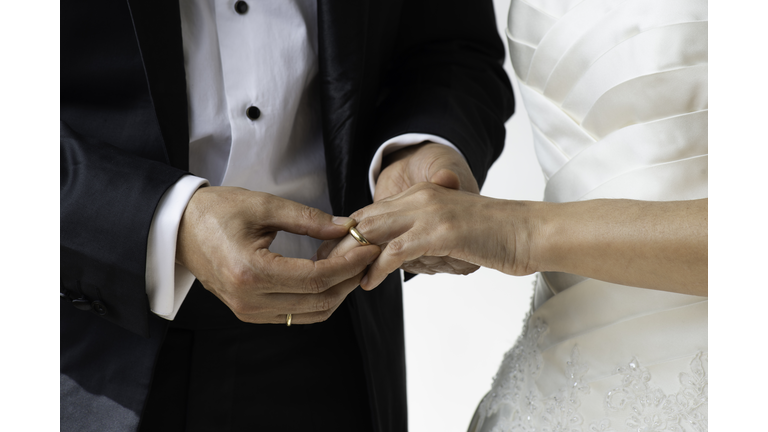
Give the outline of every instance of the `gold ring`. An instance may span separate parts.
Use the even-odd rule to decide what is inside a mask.
[[[353,237],[356,241],[362,245],[368,245],[371,243],[354,227],[349,228],[349,232]]]
[[[286,324],[289,328],[291,326],[292,316],[292,314],[288,312],[286,320]]]

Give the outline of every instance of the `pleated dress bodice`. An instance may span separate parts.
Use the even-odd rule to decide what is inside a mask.
[[[507,36],[512,64],[531,123],[535,151],[546,181],[544,201],[559,202],[615,198],[654,201],[689,200],[707,198],[708,174],[707,110],[708,20],[706,0],[513,0],[509,11]],[[630,431],[706,431],[708,374],[707,298],[620,285],[561,273],[537,274],[531,310],[516,345],[505,355],[490,391],[482,401],[469,428],[472,432],[529,431],[607,432]]]
[[[571,1],[539,0],[513,0],[509,11],[507,36],[512,63],[531,122],[535,151],[546,180],[544,201],[563,202],[603,198],[618,198],[659,201],[707,198],[708,158],[707,122],[708,118],[708,35],[707,2],[699,0],[665,1],[593,0]],[[556,293],[584,278],[548,273],[543,276]]]

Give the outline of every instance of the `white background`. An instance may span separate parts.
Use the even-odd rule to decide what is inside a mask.
[[[0,380],[4,391],[0,411],[0,430],[57,430],[59,409],[59,340],[58,321],[59,237],[58,154],[56,150],[59,53],[59,1],[42,3],[31,15],[27,2],[7,2],[0,17],[0,46],[4,67],[0,78],[0,120],[4,185],[0,210],[4,311],[0,316],[0,337],[4,347]],[[765,361],[768,348],[765,342],[768,287],[761,272],[768,262],[765,194],[768,147],[766,128],[768,86],[765,50],[767,5],[757,2],[738,4],[711,2],[710,9],[710,177],[710,278],[713,288],[710,305],[710,369],[712,373],[709,419],[713,431],[759,430],[764,424]],[[519,332],[530,294],[529,281],[481,271],[471,276],[451,279],[420,276],[405,286],[411,432],[465,431],[478,400],[488,389],[503,352],[510,347]],[[508,124],[507,149],[492,170],[483,193],[498,197],[541,199],[543,182],[532,152],[530,132],[522,103],[518,100],[517,113]],[[509,1],[494,0],[501,36]]]
[[[504,353],[511,348],[522,328],[523,319],[528,310],[532,293],[533,276],[515,277],[505,275],[497,271],[483,268],[468,276],[441,275],[416,277],[404,285],[409,428],[411,432],[438,431],[445,432],[466,431],[477,404],[488,390]],[[527,200],[542,200],[544,180],[534,153],[529,120],[518,91],[517,83],[507,54],[504,66],[513,83],[516,99],[516,112],[506,125],[507,133],[504,151],[491,169],[481,193],[496,198]],[[494,0],[498,32],[507,48],[505,32],[509,0]]]

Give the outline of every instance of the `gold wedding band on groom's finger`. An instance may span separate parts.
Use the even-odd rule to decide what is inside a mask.
[[[290,313],[288,313],[286,319],[286,324],[289,328],[291,326],[292,316],[292,314]]]
[[[368,245],[371,243],[355,228],[357,227],[350,227],[349,232],[352,236],[359,244],[364,245]]]

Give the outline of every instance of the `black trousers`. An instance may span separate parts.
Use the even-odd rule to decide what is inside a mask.
[[[191,324],[190,314],[179,313],[179,322],[171,326],[159,354],[151,388],[139,429],[143,432],[254,431],[371,431],[372,424],[361,356],[346,306],[342,305],[327,322],[310,325],[259,325],[229,321],[229,325],[219,321],[207,329],[205,325]],[[190,295],[208,302],[219,301],[198,285]]]

